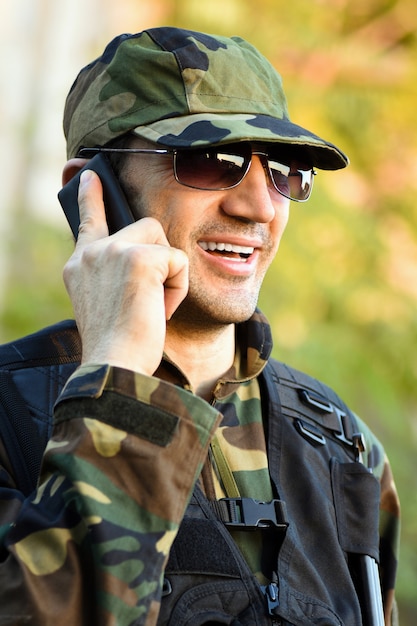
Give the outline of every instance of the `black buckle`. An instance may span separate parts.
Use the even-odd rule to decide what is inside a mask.
[[[334,407],[334,410],[339,422],[340,429],[340,433],[335,433],[335,437],[344,443],[350,446],[354,446],[354,441],[348,437],[347,422],[348,417],[346,413],[340,410],[336,407]]]
[[[239,528],[250,530],[272,528],[286,530],[288,523],[285,502],[275,499],[269,502],[258,501],[251,498],[222,498],[216,502],[216,507],[220,517],[227,527]]]
[[[353,446],[353,440],[349,436],[348,426],[349,422],[348,415],[326,399],[309,390],[303,389],[299,389],[299,395],[302,401],[306,404],[314,407],[321,412],[335,415],[338,425],[338,431],[331,429],[335,437],[336,438],[347,445]]]
[[[299,433],[306,439],[316,444],[326,445],[326,441],[325,437],[321,434],[319,430],[313,426],[307,423],[302,421],[301,419],[297,418],[295,421],[295,426]]]

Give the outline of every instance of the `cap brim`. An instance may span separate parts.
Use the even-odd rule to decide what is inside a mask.
[[[174,117],[158,121],[145,126],[139,126],[133,130],[134,134],[153,142],[172,148],[188,148],[211,145],[218,145],[240,141],[273,142],[283,144],[301,159],[317,169],[330,170],[336,170],[346,167],[349,162],[348,157],[332,143],[328,142],[307,130],[287,120],[264,115],[200,113],[186,116]]]

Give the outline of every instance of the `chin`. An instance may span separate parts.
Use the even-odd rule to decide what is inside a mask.
[[[171,319],[177,322],[185,323],[190,326],[198,327],[202,329],[214,326],[221,326],[242,323],[248,320],[253,314],[257,305],[257,297],[241,299],[236,299],[232,301],[229,297],[225,300],[220,298],[215,302],[206,302],[204,303],[193,301],[187,297],[181,304]]]

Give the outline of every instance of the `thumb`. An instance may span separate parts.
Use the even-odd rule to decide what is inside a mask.
[[[80,216],[80,223],[77,244],[78,249],[83,248],[89,243],[109,235],[104,206],[102,185],[99,176],[91,170],[86,169],[81,173],[78,194],[78,200]]]

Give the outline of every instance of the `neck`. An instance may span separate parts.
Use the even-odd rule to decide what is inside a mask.
[[[168,324],[165,347],[165,352],[187,377],[190,382],[194,393],[210,401],[212,392],[217,381],[233,364],[235,353],[235,324],[217,326],[210,329],[193,328],[189,325],[183,326],[171,320]]]

